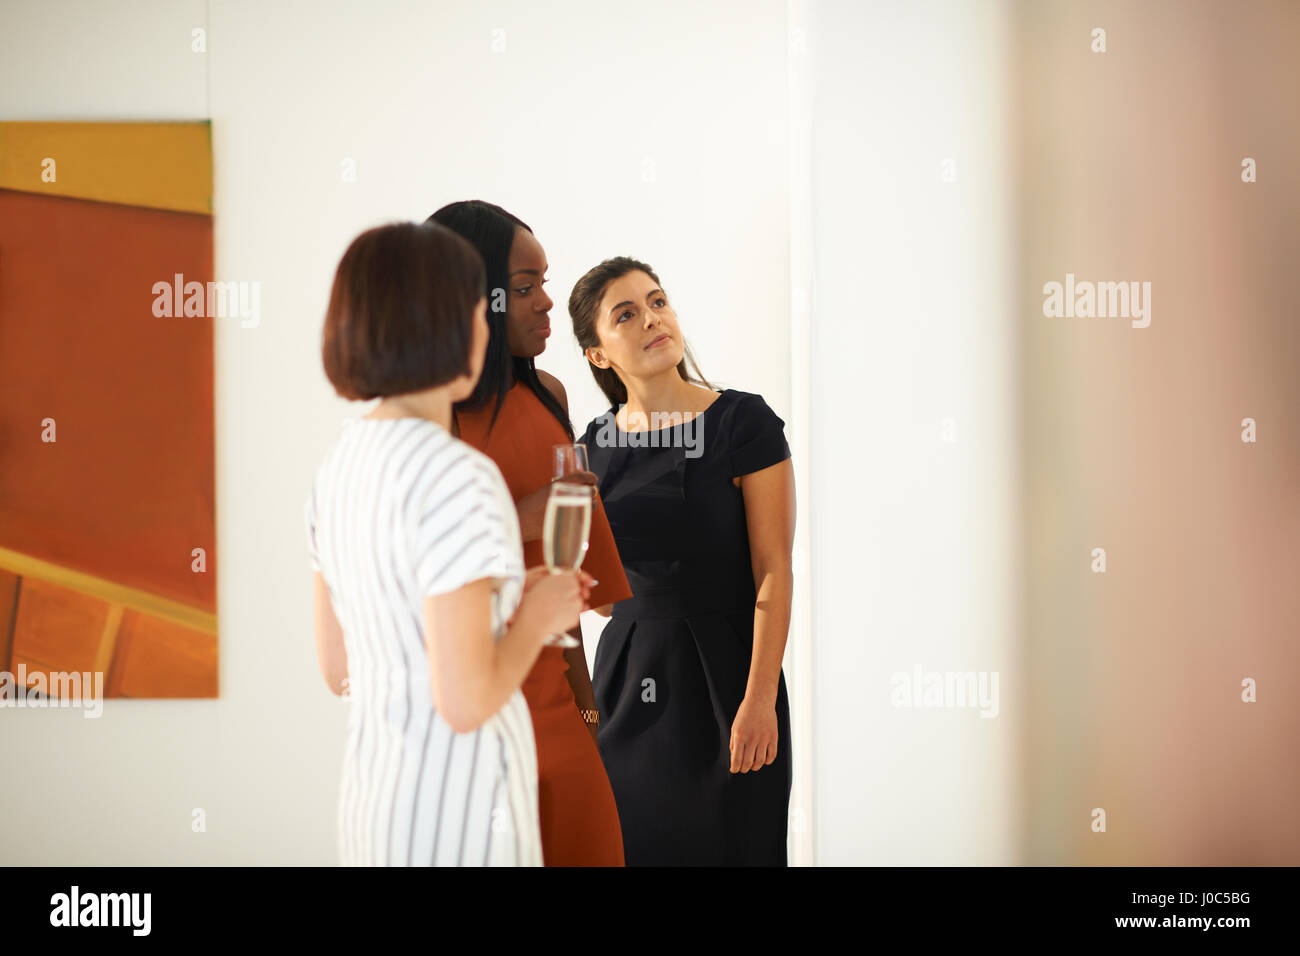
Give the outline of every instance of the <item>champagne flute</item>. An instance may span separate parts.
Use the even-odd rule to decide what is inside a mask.
[[[590,470],[587,449],[584,443],[554,444],[553,449],[553,479],[562,481],[566,476],[579,471],[585,472]]]
[[[594,498],[596,494],[596,485],[587,483],[589,479],[574,477],[577,472],[591,475],[587,447],[582,443],[553,444],[552,484],[562,482],[587,489],[589,494]]]
[[[551,485],[544,517],[542,542],[544,562],[550,573],[576,572],[581,565],[588,547],[592,501],[591,487],[581,484],[558,481]],[[545,640],[546,645],[569,648],[581,646],[579,642],[567,634],[552,634]]]

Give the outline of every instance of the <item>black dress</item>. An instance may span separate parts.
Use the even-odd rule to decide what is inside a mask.
[[[694,420],[659,431],[624,432],[616,426],[615,407],[591,422],[583,438],[634,597],[613,605],[612,617],[600,635],[592,680],[600,716],[599,747],[618,805],[627,865],[787,865],[786,836],[792,773],[788,696],[782,674],[777,694],[778,750],[774,763],[745,774],[730,772],[730,729],[745,693],[751,660],[756,597],[742,492],[730,480],[790,458],[782,421],[757,394],[728,389]]]

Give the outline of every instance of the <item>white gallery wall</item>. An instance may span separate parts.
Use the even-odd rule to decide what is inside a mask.
[[[578,429],[606,407],[568,332],[567,293],[581,272],[612,254],[634,254],[658,270],[706,374],[716,383],[763,394],[783,418],[790,413],[785,2],[611,4],[260,2],[87,2],[0,2],[0,120],[213,120],[216,278],[260,282],[262,315],[257,328],[221,325],[216,340],[220,698],[208,701],[108,701],[102,719],[86,720],[78,710],[5,710],[1,715],[0,864],[333,864],[338,777],[348,705],[326,692],[315,658],[301,505],[316,467],[347,417],[363,411],[335,398],[319,367],[319,332],[334,267],[353,235],[385,220],[423,218],[445,202],[477,197],[500,203],[529,223],[548,253],[555,334],[539,364],[565,381]],[[206,833],[190,828],[194,809],[206,811]],[[194,29],[205,30],[206,53],[193,52]]]
[[[818,864],[1002,865],[1016,862],[1018,729],[1023,719],[1018,687],[1016,557],[1016,361],[1009,284],[1014,266],[1006,50],[1011,22],[1007,4],[938,2],[800,3],[792,6],[802,60],[793,128],[807,141],[808,212],[796,205],[796,288],[808,288],[809,321],[795,326],[808,336],[811,499],[811,621],[816,852]],[[997,708],[898,707],[903,674],[912,690],[917,674],[981,674],[999,691]]]

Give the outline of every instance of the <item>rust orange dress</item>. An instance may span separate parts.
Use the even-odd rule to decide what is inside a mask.
[[[624,866],[624,852],[617,806],[598,748],[581,716],[566,674],[569,668],[562,648],[545,646],[522,687],[532,717],[537,748],[543,859],[546,866]],[[494,459],[515,501],[550,483],[552,476],[552,448],[570,441],[562,426],[527,385],[517,381],[508,393],[489,435],[488,427],[494,402],[474,411],[455,414],[460,438]],[[602,504],[597,496],[592,514],[588,551],[581,567],[600,583],[592,589],[589,604],[594,607],[625,600],[633,596]],[[544,564],[541,540],[523,542],[525,568]]]

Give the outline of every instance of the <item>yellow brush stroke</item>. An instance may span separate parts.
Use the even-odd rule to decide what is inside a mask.
[[[100,123],[0,122],[0,189],[211,215],[213,182],[210,125],[209,121],[176,123]],[[53,159],[55,182],[42,180],[45,159]]]
[[[112,661],[125,608],[121,603],[111,603],[109,609],[107,617],[96,653],[92,671],[107,675]]]
[[[43,581],[96,597],[115,604],[207,634],[217,634],[217,615],[176,601],[70,569],[4,548],[0,548],[0,568],[31,578]]]

